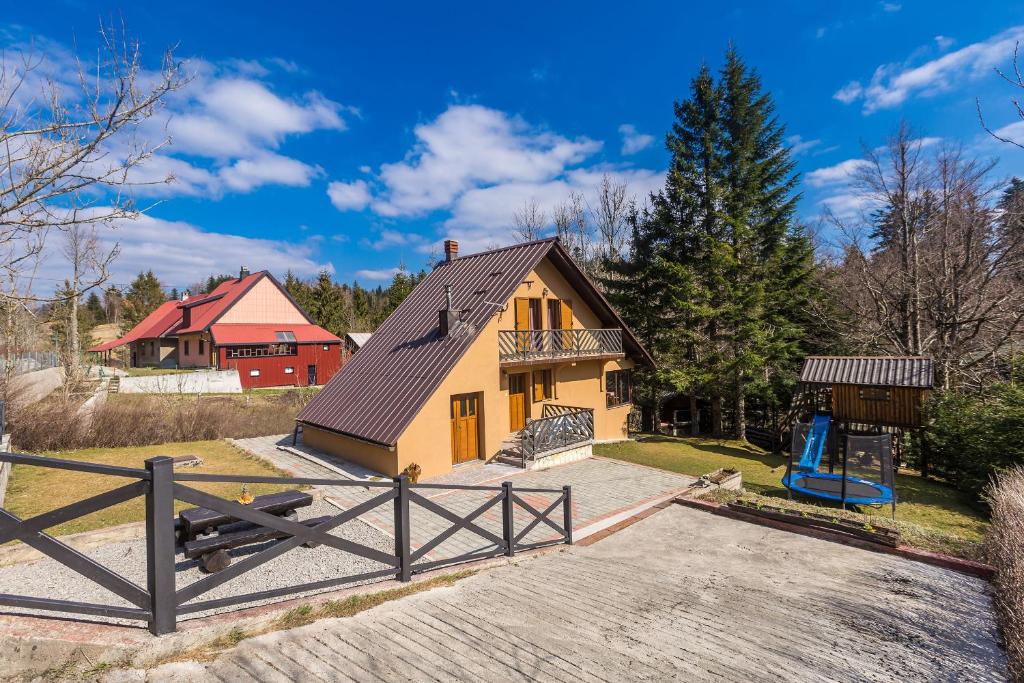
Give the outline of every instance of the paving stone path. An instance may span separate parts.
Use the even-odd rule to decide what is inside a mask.
[[[643,506],[672,497],[689,486],[695,478],[602,458],[590,459],[541,471],[525,471],[517,467],[500,464],[456,468],[452,473],[429,480],[431,484],[481,485],[498,486],[503,481],[511,481],[514,489],[540,488],[557,489],[557,493],[523,492],[517,495],[536,510],[543,512],[558,498],[564,485],[572,486],[573,530],[584,530]],[[291,445],[291,435],[233,440],[235,444],[297,476],[321,478],[340,478],[339,474],[322,463],[344,470],[352,476],[368,476],[371,472],[334,459],[330,456],[299,445],[304,456],[278,447]],[[495,495],[492,491],[456,491],[441,489],[417,489],[418,493],[460,516],[468,516]],[[474,532],[464,529],[457,532],[423,557],[417,565],[471,553],[494,550],[496,546]],[[411,547],[414,552],[450,527],[452,522],[414,503],[410,505]],[[325,498],[345,510],[379,495],[380,490],[361,486],[322,486]],[[389,535],[393,535],[393,507],[384,505],[358,518]],[[478,517],[474,523],[500,537],[503,533],[500,502]],[[522,539],[523,543],[543,542],[558,536],[551,527],[540,522]],[[520,532],[535,519],[530,512],[516,504],[514,511],[516,534]],[[562,509],[557,509],[550,514],[558,526],[562,524]]]
[[[719,683],[813,681],[1006,681],[1005,661],[997,641],[987,583],[954,572],[799,535],[730,520],[678,506],[672,506],[589,547],[577,546],[479,573],[448,588],[436,589],[379,606],[350,618],[326,620],[305,627],[250,639],[212,662],[169,664],[149,672],[149,681],[542,681],[715,681]]]

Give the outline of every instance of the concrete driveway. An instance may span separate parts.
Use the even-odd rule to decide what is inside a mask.
[[[578,546],[476,574],[447,589],[435,589],[352,616],[249,640],[210,663],[171,664],[151,671],[150,680],[301,681],[403,681],[407,680],[570,681],[680,680],[695,681],[1005,681],[1005,661],[997,642],[986,583],[954,572],[672,506],[589,547]]]

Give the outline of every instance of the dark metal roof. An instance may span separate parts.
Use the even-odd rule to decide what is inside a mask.
[[[932,359],[924,357],[843,357],[821,356],[806,358],[800,373],[800,382],[823,384],[850,384],[874,386],[932,388],[934,380]]]
[[[299,422],[388,446],[394,445],[406,427],[475,340],[495,312],[504,305],[527,275],[549,254],[560,269],[578,280],[579,270],[555,239],[547,239],[465,256],[440,264],[416,287],[366,343],[297,416]],[[583,276],[582,284],[574,283],[597,315],[614,327],[622,327],[626,351],[648,364],[654,362],[592,284]],[[439,310],[444,306],[444,285],[452,285],[453,309],[463,312],[461,326],[447,337],[439,334]],[[495,348],[495,372],[499,365]]]

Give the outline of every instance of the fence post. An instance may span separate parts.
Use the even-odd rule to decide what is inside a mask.
[[[149,630],[156,636],[174,632],[176,628],[175,568],[174,559],[175,547],[173,478],[173,460],[165,455],[145,460],[145,467],[151,476],[146,501],[147,586],[150,597],[150,612]]]
[[[506,543],[506,556],[510,557],[514,556],[514,531],[513,508],[513,485],[511,481],[502,482],[502,487],[504,492],[503,505],[503,536]]]
[[[566,536],[565,543],[569,545],[573,544],[572,529],[572,507],[571,486],[567,485],[563,487],[563,520]]]
[[[399,475],[393,479],[397,490],[394,513],[395,529],[395,554],[399,564],[396,578],[403,582],[411,581],[410,542],[409,497],[408,479],[406,475]]]

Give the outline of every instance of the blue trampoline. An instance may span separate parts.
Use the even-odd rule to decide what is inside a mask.
[[[789,491],[846,504],[878,506],[892,504],[894,514],[896,501],[890,435],[847,435],[841,455],[842,473],[834,472],[834,456],[829,459],[829,471],[818,471],[824,454],[832,421],[829,414],[815,414],[810,424],[798,423],[794,425],[790,461],[782,483]]]

